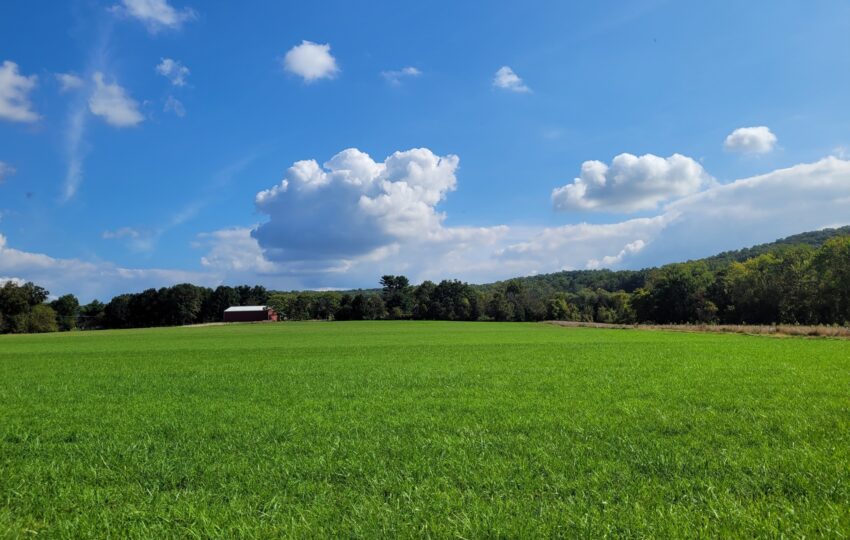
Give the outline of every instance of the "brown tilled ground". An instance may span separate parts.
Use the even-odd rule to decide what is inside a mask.
[[[617,329],[668,330],[676,331],[693,332],[736,333],[742,334],[782,336],[828,337],[837,338],[850,338],[850,327],[842,326],[810,326],[788,325],[723,325],[701,324],[658,325],[654,324],[612,324],[569,321],[545,321],[549,324],[567,327],[583,327]]]

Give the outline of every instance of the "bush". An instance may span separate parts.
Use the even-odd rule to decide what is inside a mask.
[[[27,326],[26,331],[30,333],[45,333],[58,331],[58,326],[57,322],[56,311],[46,304],[41,304],[33,306],[27,318]]]

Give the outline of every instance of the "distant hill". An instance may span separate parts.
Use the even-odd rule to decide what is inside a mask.
[[[507,283],[511,281],[521,282],[525,288],[539,291],[542,295],[547,296],[557,292],[570,292],[575,293],[582,289],[602,289],[610,291],[622,290],[630,293],[643,286],[649,269],[635,271],[631,270],[614,271],[606,269],[599,270],[580,270],[564,271],[546,274],[540,274],[533,276],[519,277],[487,284],[478,285],[474,286],[484,291],[502,288]]]
[[[503,288],[509,281],[518,281],[525,287],[544,297],[560,292],[576,293],[583,289],[632,292],[645,285],[647,275],[653,268],[637,270],[622,270],[616,271],[607,269],[591,270],[573,270],[527,276],[522,276],[484,284],[472,284],[474,288],[483,292],[489,292]],[[806,245],[817,248],[833,237],[840,236],[850,236],[850,226],[799,233],[771,242],[737,250],[728,251],[704,258],[686,262],[704,261],[712,271],[716,271],[734,262],[742,262],[766,253],[773,252],[795,245]],[[380,292],[380,288],[367,288],[336,291],[345,294],[374,294]]]
[[[644,285],[647,275],[652,268],[640,270],[583,270],[565,271],[521,277],[475,286],[484,291],[500,288],[509,281],[520,281],[525,287],[537,290],[546,295],[558,292],[568,292],[575,293],[584,288],[612,291],[622,290],[630,293]],[[737,250],[723,252],[712,256],[696,260],[705,262],[712,270],[717,270],[735,262],[742,262],[748,259],[796,245],[806,245],[817,248],[833,237],[850,235],[850,225],[839,228],[831,228],[797,234],[771,242]]]
[[[817,248],[833,237],[850,235],[850,226],[836,228],[830,228],[793,235],[776,241],[738,250],[728,251],[702,259],[713,269],[725,266],[733,262],[740,262],[787,247],[797,245],[806,245]]]

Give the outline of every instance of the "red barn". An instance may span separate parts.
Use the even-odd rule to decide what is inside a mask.
[[[231,306],[224,311],[224,322],[244,322],[267,321],[278,321],[278,314],[271,308],[267,306]]]

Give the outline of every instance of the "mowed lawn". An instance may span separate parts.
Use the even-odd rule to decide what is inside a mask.
[[[480,538],[640,536],[850,536],[850,345],[849,341],[556,327],[543,324],[405,322],[261,324],[0,337],[0,537],[44,537],[439,537]]]

